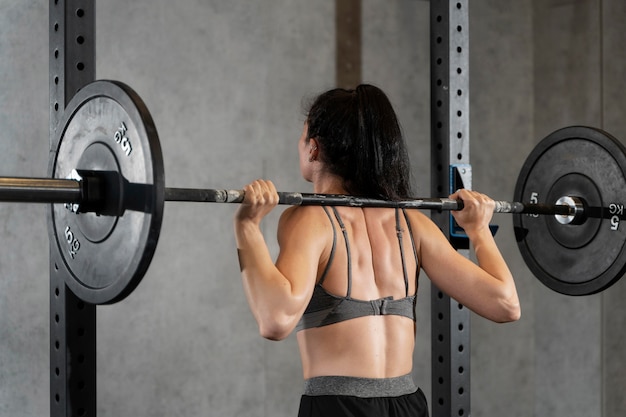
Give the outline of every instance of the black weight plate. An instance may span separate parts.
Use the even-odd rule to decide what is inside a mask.
[[[142,194],[140,203],[118,215],[97,215],[93,213],[75,213],[61,204],[51,205],[51,223],[56,243],[70,274],[65,283],[80,299],[93,304],[107,304],[119,301],[129,295],[142,279],[152,259],[159,236],[163,212],[165,183],[161,148],[153,121],[144,103],[131,88],[119,82],[97,81],[86,86],[77,93],[67,107],[60,125],[62,129],[58,134],[56,154],[50,176],[56,178],[70,178],[73,170],[106,171],[120,174],[131,183],[143,184],[150,192]],[[120,201],[137,200],[137,195],[125,195]]]
[[[626,224],[621,225],[622,215],[614,213],[622,211],[626,200],[626,148],[616,139],[602,130],[581,126],[571,126],[554,132],[543,139],[531,153],[522,167],[516,186],[514,199],[521,202],[555,204],[560,197],[569,196],[582,198],[588,207],[585,212],[594,217],[587,217],[582,224],[560,224],[553,215],[539,215],[516,214],[513,220],[516,238],[523,257],[529,268],[542,283],[553,290],[566,295],[588,295],[604,290],[618,280],[626,271]]]

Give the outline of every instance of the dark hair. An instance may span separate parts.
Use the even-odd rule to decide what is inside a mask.
[[[345,190],[352,195],[390,200],[399,200],[411,197],[410,168],[406,147],[397,117],[389,100],[382,90],[374,86],[363,84],[352,90],[338,88],[323,93],[316,98],[310,108],[307,115],[308,131],[308,139],[315,138],[320,146],[320,159],[328,168],[330,172],[343,178]]]

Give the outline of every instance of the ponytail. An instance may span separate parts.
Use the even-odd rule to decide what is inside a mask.
[[[344,179],[344,188],[352,195],[390,200],[399,200],[411,197],[410,170],[407,150],[397,118],[392,106],[384,92],[378,88],[371,85],[359,85],[355,90],[335,89],[322,94],[315,100],[308,113],[308,136],[316,138],[321,148],[321,159],[329,171]]]

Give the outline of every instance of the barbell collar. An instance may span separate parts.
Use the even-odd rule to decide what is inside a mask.
[[[563,204],[559,203],[553,205],[541,203],[527,203],[503,201],[495,201],[495,206],[494,213],[512,213],[527,214],[550,215],[555,215],[568,216],[576,214],[576,208],[564,203]]]

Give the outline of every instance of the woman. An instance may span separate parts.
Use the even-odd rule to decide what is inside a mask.
[[[495,204],[487,196],[468,190],[460,190],[449,197],[464,200],[464,210],[452,213],[459,225],[463,227],[475,249],[478,265],[459,254],[432,221],[420,211],[389,208],[370,208],[305,206],[291,207],[282,214],[278,228],[279,256],[274,264],[259,227],[261,221],[278,203],[277,191],[271,181],[259,180],[245,186],[245,200],[235,215],[235,231],[245,293],[262,336],[272,340],[283,340],[296,328],[305,382],[299,416],[428,416],[425,397],[410,377],[415,336],[415,300],[419,270],[423,269],[437,287],[478,314],[497,322],[517,321],[521,313],[513,278],[495,243],[488,226]],[[391,200],[410,199],[409,163],[405,146],[394,110],[383,92],[372,85],[360,85],[355,90],[333,89],[319,96],[311,106],[298,144],[301,173],[306,180],[312,182],[315,193],[344,194]]]

